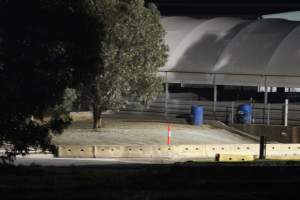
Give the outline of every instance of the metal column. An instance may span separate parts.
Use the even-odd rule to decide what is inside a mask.
[[[289,100],[287,99],[285,99],[284,115],[284,126],[286,126],[287,128],[288,124],[288,108]]]
[[[165,115],[168,116],[168,106],[169,92],[169,86],[167,81],[165,84]]]
[[[264,91],[265,89],[264,94],[264,102],[263,117],[263,124],[267,123],[266,116],[267,112],[266,112],[268,105],[268,90],[267,81],[267,77],[265,77],[265,80]]]
[[[165,116],[168,116],[168,107],[169,93],[168,77],[168,73],[166,71],[165,78]]]
[[[231,104],[231,124],[234,124],[235,112],[234,111],[235,107],[235,103],[233,101]]]
[[[217,85],[214,85],[214,89],[213,100],[213,109],[215,117],[216,117],[216,112],[217,98]]]
[[[270,104],[268,104],[267,111],[267,124],[269,127],[270,123]]]

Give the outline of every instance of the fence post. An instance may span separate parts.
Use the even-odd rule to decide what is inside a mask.
[[[215,120],[216,118],[216,112],[217,98],[217,94],[218,96],[217,91],[217,86],[218,85],[214,84],[214,88],[213,101],[213,110]]]
[[[270,123],[270,104],[268,104],[267,107],[267,124],[269,127]]]
[[[165,116],[168,116],[168,106],[169,92],[168,82],[166,82],[165,85]]]
[[[284,115],[284,126],[286,126],[287,128],[288,124],[288,108],[289,100],[287,99],[285,99]]]
[[[268,101],[268,89],[267,82],[267,78],[265,75],[265,79],[264,92],[264,100],[263,115],[263,124],[267,123],[266,122],[266,112]]]
[[[236,103],[232,102],[231,107],[231,124],[234,124],[234,110],[235,104]]]

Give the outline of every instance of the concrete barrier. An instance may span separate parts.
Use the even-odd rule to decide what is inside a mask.
[[[216,161],[223,162],[245,162],[254,161],[256,159],[255,156],[251,155],[240,155],[224,154],[218,154],[216,160]]]
[[[213,145],[205,145],[206,151],[206,156],[209,157],[213,157],[217,155],[215,154],[222,154],[241,155],[258,155],[259,153],[259,145],[257,144],[224,144],[222,145],[217,144]]]
[[[296,155],[300,155],[300,144],[268,144],[266,148],[266,155],[269,156],[287,156]]]
[[[296,156],[268,156],[267,155],[266,160],[273,160],[288,161],[300,161],[300,156],[298,155],[294,155]]]
[[[170,158],[174,159],[189,158],[215,158],[217,154],[232,155],[255,156],[257,157],[259,154],[259,144],[207,144],[205,145],[133,145],[110,145],[88,146],[68,146],[66,145],[58,147],[58,157],[73,158]],[[271,157],[277,156],[284,157],[295,156],[300,155],[300,144],[266,144],[266,155]]]
[[[165,145],[155,145],[133,146],[135,145],[127,146],[114,146],[108,145],[110,146],[95,146],[96,151],[94,156],[97,158],[104,158],[108,157],[115,158],[119,157],[128,158],[141,158],[139,157],[148,158],[152,158],[159,157],[164,158],[164,157],[168,158],[173,157],[206,157],[204,145],[169,145],[171,146]]]
[[[95,152],[95,148],[92,146],[72,146],[64,145],[62,146],[58,146],[58,157],[73,158],[94,158]]]

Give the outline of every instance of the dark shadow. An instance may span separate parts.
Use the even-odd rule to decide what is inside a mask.
[[[85,166],[78,167],[74,166],[64,167],[47,167],[31,166],[27,167],[21,166],[17,167],[0,165],[0,175],[2,184],[0,184],[1,197],[5,199],[105,199],[146,199],[150,200],[167,199],[188,199],[221,200],[229,199],[234,200],[255,200],[276,199],[280,198],[289,199],[299,194],[298,189],[300,185],[300,162],[266,162],[266,161],[246,163],[196,163],[191,161],[187,163],[181,163],[165,165],[157,164],[145,165],[137,164]]]

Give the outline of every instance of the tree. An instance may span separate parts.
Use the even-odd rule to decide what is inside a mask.
[[[90,60],[88,51],[92,42],[88,39],[86,43],[82,38],[90,38],[92,32],[90,27],[102,28],[94,13],[95,6],[88,0],[29,0],[25,1],[11,0],[0,0],[0,89],[1,93],[0,98],[0,146],[4,144],[10,146],[7,151],[8,155],[26,154],[30,147],[39,147],[46,149],[50,147],[51,142],[51,132],[54,133],[60,132],[70,123],[70,119],[67,115],[57,114],[50,116],[50,120],[44,120],[44,117],[50,109],[55,107],[64,101],[64,95],[66,87],[76,87],[76,83],[80,82],[84,73],[90,69],[84,64]],[[32,120],[33,115],[38,120]]]
[[[165,32],[160,24],[160,15],[156,7],[152,3],[146,8],[143,0],[94,0],[97,10],[97,14],[101,19],[102,28],[96,35],[102,36],[94,40],[94,45],[93,58],[91,64],[94,68],[93,73],[89,73],[88,80],[83,87],[84,93],[92,108],[94,121],[93,128],[99,128],[102,126],[101,117],[102,112],[109,109],[118,110],[126,104],[126,97],[131,96],[136,97],[137,101],[145,105],[152,101],[160,92],[162,88],[162,81],[157,75],[157,69],[165,64],[167,57],[167,48],[164,41]]]

